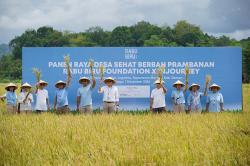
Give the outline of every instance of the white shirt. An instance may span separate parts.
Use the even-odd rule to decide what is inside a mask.
[[[163,90],[163,88],[158,89],[156,88],[152,90],[151,95],[152,100],[153,98],[153,103],[152,108],[159,108],[164,107],[166,106],[165,101],[165,94]]]
[[[105,86],[103,87],[102,87],[100,92],[98,93],[103,93],[103,101],[110,102],[119,102],[119,95],[118,88],[115,86],[110,87],[106,86]]]
[[[27,95],[29,93],[25,92],[21,92],[18,98],[18,102],[20,103],[20,111],[32,110],[32,108],[31,104],[33,101],[33,96],[30,92],[28,96]],[[27,96],[27,98],[24,104],[24,102],[23,102],[26,97]]]
[[[48,91],[45,89],[41,90],[39,88],[36,94],[36,103],[35,110],[47,111],[48,110],[47,106],[46,99],[48,99]]]

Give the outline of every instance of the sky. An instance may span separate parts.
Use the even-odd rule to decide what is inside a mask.
[[[190,23],[198,25],[203,31],[215,36],[226,35],[237,40],[250,37],[250,0],[104,0],[20,0],[0,0],[0,43],[7,43],[16,36],[20,35],[27,29],[36,29],[42,26],[51,26],[56,29],[61,31],[68,30],[72,32],[82,32],[93,26],[100,26],[106,30],[111,30],[117,26],[124,25],[129,26],[143,20],[159,26],[163,26],[167,25],[172,27],[180,20],[186,20]]]

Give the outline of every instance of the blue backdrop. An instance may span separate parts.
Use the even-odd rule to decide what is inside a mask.
[[[105,67],[105,77],[110,76],[114,77],[117,81],[117,85],[120,92],[120,108],[126,110],[149,109],[150,93],[154,87],[153,83],[156,78],[155,69],[160,65],[165,64],[166,68],[164,76],[165,85],[168,90],[166,97],[167,108],[172,109],[170,97],[173,88],[172,84],[178,79],[185,81],[184,69],[187,63],[190,69],[189,84],[194,83],[200,83],[202,92],[204,90],[205,78],[206,74],[212,75],[212,82],[219,84],[222,88],[220,92],[224,95],[225,109],[234,110],[242,109],[242,52],[240,47],[195,47],[197,48],[177,47],[127,47],[40,47],[31,48],[23,48],[22,60],[23,70],[23,82],[28,82],[35,86],[35,77],[32,72],[32,68],[39,68],[42,72],[42,79],[50,83],[47,88],[51,105],[53,105],[55,90],[54,84],[59,80],[66,80],[66,71],[63,57],[67,54],[71,57],[72,81],[69,92],[69,104],[72,109],[76,109],[76,95],[77,89],[81,86],[78,82],[79,78],[83,76],[90,77],[88,60],[92,58],[95,62],[94,70],[97,81],[97,85],[93,92],[93,104],[94,108],[102,108],[102,94],[97,93],[100,78],[99,71],[99,65],[102,63]],[[205,106],[205,96],[202,100],[203,109]]]

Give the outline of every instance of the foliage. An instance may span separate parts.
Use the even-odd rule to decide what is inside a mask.
[[[5,56],[0,59],[1,68],[0,73],[0,79],[21,79],[21,67],[22,47],[61,47],[65,46],[74,47],[82,47],[87,46],[91,47],[96,46],[111,46],[120,47],[139,46],[137,47],[146,46],[159,46],[172,47],[185,46],[191,47],[195,46],[199,47],[226,46],[241,46],[243,50],[243,81],[246,82],[250,80],[250,42],[250,38],[239,41],[230,38],[226,36],[215,37],[203,32],[198,25],[191,24],[184,20],[181,20],[176,23],[173,28],[166,26],[160,27],[144,21],[139,22],[131,26],[118,26],[111,31],[104,31],[100,26],[90,28],[83,32],[76,33],[67,31],[62,32],[46,26],[38,28],[37,30],[31,29],[26,30],[24,33],[10,41],[9,45],[11,48],[11,53],[5,54]],[[13,64],[17,63],[13,69],[11,69],[11,61]],[[12,55],[9,57],[6,55]]]

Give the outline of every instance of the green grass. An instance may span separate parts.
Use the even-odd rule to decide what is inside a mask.
[[[0,165],[250,165],[250,114],[249,110],[250,98],[250,85],[243,85],[244,109],[243,113],[231,113],[227,112],[216,114],[211,113],[199,115],[178,115],[170,114],[156,115],[146,114],[142,115],[122,114],[105,115],[99,114],[93,116],[75,115],[57,115],[48,113],[43,115],[16,115],[12,116],[0,114]]]

